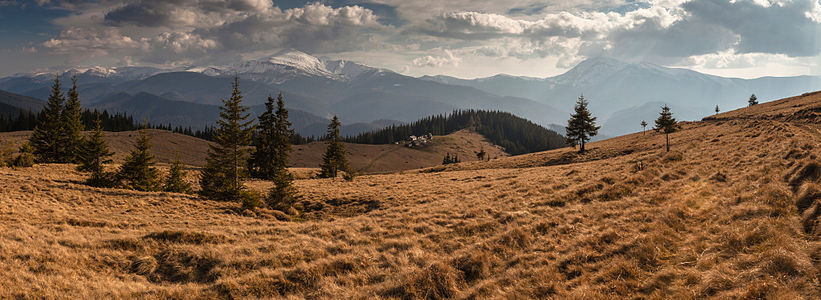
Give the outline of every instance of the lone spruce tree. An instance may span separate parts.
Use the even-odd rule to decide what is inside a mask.
[[[68,162],[67,156],[64,150],[65,143],[62,116],[64,98],[59,81],[59,77],[56,77],[52,88],[52,92],[48,99],[48,103],[43,110],[30,138],[30,142],[34,150],[34,154],[36,162],[51,163],[63,163]]]
[[[85,138],[79,148],[77,157],[79,165],[76,170],[83,172],[91,172],[90,177],[87,179],[86,184],[99,187],[111,186],[114,176],[104,170],[104,164],[112,162],[110,158],[114,153],[110,151],[107,144],[103,138],[101,120],[98,113],[95,122],[95,128],[91,136]]]
[[[718,105],[716,105],[714,111],[715,109],[715,113],[718,114],[720,111],[720,109]]]
[[[345,155],[345,150],[344,146],[341,142],[340,130],[341,124],[337,116],[335,114],[327,128],[326,141],[327,146],[325,154],[323,156],[323,161],[320,166],[321,170],[319,176],[321,178],[333,178],[337,177],[339,171],[346,171],[348,167]]]
[[[181,160],[179,151],[177,151],[175,158],[171,165],[169,170],[169,174],[165,181],[163,185],[163,191],[177,193],[192,194],[192,188],[190,184],[183,179],[187,173],[183,169],[183,165]]]
[[[139,132],[136,146],[125,159],[118,172],[117,177],[125,188],[128,188],[141,191],[156,191],[160,190],[159,176],[159,172],[154,166],[154,157],[150,152],[150,139],[147,135],[145,125]]]
[[[755,94],[752,94],[749,99],[748,102],[748,106],[750,106],[757,105],[758,103],[757,98]]]
[[[78,163],[77,153],[82,141],[82,133],[84,129],[82,118],[81,104],[79,98],[76,76],[72,76],[72,87],[68,93],[68,97],[61,115],[63,127],[62,126],[63,131],[62,135],[64,139],[64,151],[66,154],[66,161]]]
[[[238,88],[238,77],[234,78],[232,95],[228,100],[223,99],[220,109],[220,117],[217,123],[218,127],[215,132],[214,140],[215,144],[210,146],[206,160],[206,165],[203,169],[200,179],[201,193],[205,196],[215,200],[228,201],[242,201],[243,181],[247,176],[247,168],[243,167],[243,162],[247,162],[245,146],[249,146],[254,129],[253,120],[248,121],[251,114],[247,113],[248,108],[241,105],[242,96]]]
[[[566,139],[568,144],[579,144],[580,148],[579,153],[583,153],[585,149],[584,146],[587,141],[593,136],[597,135],[597,132],[600,127],[595,125],[596,117],[593,117],[587,108],[588,102],[582,95],[578,99],[575,105],[573,113],[568,121],[568,125],[566,128]]]
[[[669,134],[677,131],[678,127],[676,120],[672,116],[669,106],[664,105],[661,112],[659,118],[655,122],[655,126],[654,130],[658,132],[663,132],[666,137],[666,150],[668,153],[670,149],[669,142]]]
[[[646,121],[642,120],[640,124],[643,128],[643,132],[642,130],[643,136],[646,130],[646,127],[648,124]]]

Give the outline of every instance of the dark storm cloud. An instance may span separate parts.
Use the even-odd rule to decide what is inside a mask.
[[[139,3],[132,3],[116,9],[106,14],[104,18],[107,23],[113,25],[120,25],[129,24],[138,26],[153,27],[171,25],[173,18],[172,13],[167,6],[160,3],[152,2],[141,2]]]
[[[723,28],[736,34],[740,37],[738,45],[734,47],[738,53],[750,53],[754,52],[784,54],[791,56],[810,56],[819,54],[819,48],[816,43],[817,35],[821,27],[818,23],[807,17],[807,13],[812,11],[815,0],[805,0],[785,1],[780,4],[775,4],[765,7],[746,1],[738,1],[734,3],[718,0],[699,0],[683,4],[684,9],[692,15],[688,22],[701,24]]]

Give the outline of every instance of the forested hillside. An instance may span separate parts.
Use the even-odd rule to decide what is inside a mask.
[[[386,144],[406,139],[412,135],[420,136],[430,133],[434,135],[446,135],[462,129],[469,128],[483,135],[495,144],[504,147],[507,153],[515,155],[559,148],[566,146],[564,136],[547,129],[528,120],[506,112],[477,110],[456,110],[449,114],[430,116],[409,124],[387,127],[383,129],[346,138],[347,142],[370,144]]]

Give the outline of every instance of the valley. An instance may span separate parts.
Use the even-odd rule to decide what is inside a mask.
[[[401,144],[376,145],[345,143],[347,156],[353,168],[364,173],[382,173],[423,168],[441,165],[443,157],[448,153],[458,155],[461,161],[477,161],[476,153],[483,149],[492,158],[501,158],[509,156],[504,150],[494,145],[481,135],[467,130],[461,130],[445,136],[434,136],[431,143],[422,148],[409,148]],[[210,142],[193,137],[162,130],[150,129],[148,133],[152,146],[151,152],[159,163],[169,164],[179,151],[182,163],[192,167],[200,167],[204,166]],[[321,158],[326,146],[323,141],[300,145],[294,145],[291,154],[291,168],[318,168]],[[124,132],[105,132],[104,138],[114,154],[112,158],[115,164],[121,163],[135,145],[136,131],[126,131]],[[7,143],[9,148],[16,149],[31,136],[31,131],[18,131],[14,132],[0,132],[0,141]]]
[[[567,148],[477,162],[466,162],[399,172],[359,176],[353,181],[302,178],[295,181],[303,211],[293,216],[262,208],[254,212],[240,210],[238,203],[217,202],[183,194],[87,187],[72,165],[42,164],[29,168],[0,168],[0,288],[0,298],[74,297],[87,298],[407,298],[743,298],[818,299],[821,261],[819,185],[821,181],[821,93],[811,93],[723,113],[698,121],[681,123],[681,130],[670,135],[672,151],[664,152],[664,135],[650,130],[590,143],[584,155]],[[172,142],[195,150],[204,143],[171,134],[163,136],[152,131],[157,151],[170,152]],[[474,134],[458,131],[451,144],[465,150],[480,144]],[[398,151],[371,150],[360,162],[389,151],[394,168],[404,160]],[[272,183],[257,180],[247,182],[247,187],[264,193]],[[196,167],[191,165],[188,180],[196,184]],[[118,147],[115,137],[108,136],[112,148]],[[314,152],[309,144],[300,151]]]

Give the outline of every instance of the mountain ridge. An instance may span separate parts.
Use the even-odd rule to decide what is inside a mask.
[[[781,77],[764,77],[753,79],[726,78],[681,68],[670,68],[644,62],[632,63],[604,57],[594,57],[581,62],[563,74],[551,77],[539,78],[499,74],[485,78],[463,79],[441,75],[414,77],[346,60],[324,60],[296,50],[286,49],[272,56],[225,66],[182,67],[166,70],[138,67],[75,69],[84,72],[79,76],[81,97],[84,102],[92,103],[123,91],[131,93],[147,92],[170,99],[217,106],[230,92],[229,77],[236,75],[241,78],[240,87],[248,106],[262,104],[267,96],[284,92],[287,108],[301,110],[326,118],[336,113],[344,123],[368,123],[376,119],[387,118],[402,122],[410,122],[427,115],[462,109],[502,110],[527,118],[543,126],[564,123],[577,97],[583,94],[590,102],[590,108],[601,124],[617,124],[602,129],[608,135],[619,135],[636,126],[625,119],[619,119],[621,123],[608,122],[615,112],[657,101],[699,113],[682,115],[682,120],[696,119],[712,114],[716,105],[726,110],[744,106],[749,95],[755,93],[762,102],[808,91],[821,84],[821,77],[811,76]],[[33,77],[0,77],[0,89],[41,99],[47,97],[53,77],[42,74]],[[60,79],[67,79],[65,72]]]

